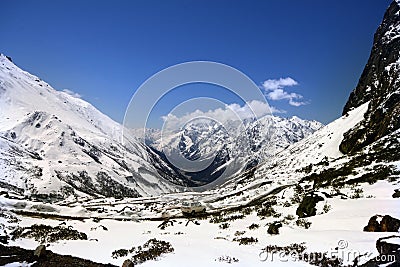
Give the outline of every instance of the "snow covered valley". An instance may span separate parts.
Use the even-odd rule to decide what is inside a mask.
[[[158,138],[152,140],[152,148],[137,139],[132,128],[123,135],[124,128],[85,101],[53,88],[39,78],[17,67],[8,56],[0,54],[0,266],[229,266],[399,266],[400,258],[400,46],[400,9],[398,1],[392,1],[375,36],[372,52],[357,86],[350,95],[341,117],[326,125],[293,117],[289,119],[271,117],[249,124],[254,150],[241,156],[237,171],[218,185],[203,191],[191,189],[195,181],[169,164],[158,150]],[[241,144],[210,127],[211,131],[201,135],[180,131],[168,137],[170,146],[182,143],[183,152],[192,157],[217,149],[222,155],[212,172],[230,164],[230,158],[242,149]],[[272,139],[268,139],[266,132],[273,123],[278,134]],[[218,142],[212,144],[210,137],[219,136]],[[264,157],[259,151],[274,151]]]

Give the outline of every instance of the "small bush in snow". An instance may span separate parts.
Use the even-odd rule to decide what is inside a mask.
[[[220,256],[222,257],[218,257],[218,258],[214,260],[216,261],[229,263],[230,264],[235,262],[239,262],[239,260],[234,257],[228,256]]]
[[[250,245],[254,243],[257,243],[258,241],[258,239],[257,238],[249,237],[241,237],[239,238],[234,238],[233,241],[238,242],[239,242],[239,245]]]
[[[326,202],[325,203],[323,207],[323,209],[324,213],[328,213],[331,209],[332,208],[331,205]]]
[[[115,258],[124,257],[128,255],[128,253],[134,254],[131,259],[134,265],[140,264],[146,261],[151,260],[155,260],[163,254],[172,253],[174,249],[171,244],[171,243],[153,238],[144,243],[143,246],[133,247],[129,250],[125,249],[120,249],[112,252],[112,257]]]
[[[277,214],[273,207],[274,206],[278,204],[277,201],[276,197],[271,197],[267,199],[262,203],[255,206],[255,210],[257,214],[257,216],[263,219],[267,217],[271,217]]]
[[[225,222],[225,223],[220,224],[219,227],[221,229],[225,229],[229,228],[230,224]]]
[[[252,224],[248,227],[251,231],[252,230],[256,229],[260,227],[258,224],[252,223],[254,224]]]
[[[116,250],[112,252],[112,258],[116,259],[120,257],[126,257],[128,255],[129,251],[130,250],[124,249],[118,249],[120,250]]]
[[[233,221],[238,219],[242,219],[246,216],[242,214],[241,214],[226,216],[225,217],[222,213],[221,215],[214,216],[213,215],[209,221],[211,223],[220,223],[224,222]]]
[[[295,216],[291,214],[289,214],[285,216],[284,219],[287,220],[294,220],[295,218]]]
[[[246,232],[244,231],[236,231],[234,235],[236,236],[240,236],[244,234]]]
[[[290,207],[292,204],[288,201],[287,201],[282,205],[285,207]]]
[[[301,219],[303,218],[299,219],[296,221],[296,225],[300,227],[302,227],[306,229],[309,229],[312,223],[305,219]]]
[[[355,199],[362,198],[363,196],[363,189],[361,188],[354,188],[353,190],[353,194],[351,195],[350,196],[351,199]]]
[[[239,260],[237,258],[228,256],[221,256],[219,257],[214,261],[225,262],[229,264],[237,262],[239,262]]]
[[[282,252],[286,255],[288,255],[291,253],[295,252],[298,254],[302,254],[306,249],[305,243],[304,242],[299,244],[298,243],[294,243],[284,247],[276,246],[278,245],[269,245],[263,249],[261,250],[263,251],[271,253],[272,252]]]
[[[250,215],[252,213],[253,209],[251,207],[247,207],[243,209],[242,208],[241,213],[244,215]]]
[[[291,222],[292,221],[295,219],[295,216],[291,214],[286,215],[283,219],[282,222],[283,223],[289,225]]]

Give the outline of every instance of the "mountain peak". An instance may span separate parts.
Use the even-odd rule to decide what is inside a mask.
[[[0,58],[3,58],[9,60],[7,61],[13,62],[11,57],[5,55],[1,53],[0,54]]]

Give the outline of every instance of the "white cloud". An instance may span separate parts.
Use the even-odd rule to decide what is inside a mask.
[[[296,101],[292,99],[290,99],[289,102],[290,105],[297,107],[304,105],[305,105],[309,104],[308,100],[307,102],[301,101]]]
[[[270,106],[271,113],[276,114],[284,114],[288,112],[285,110],[279,109],[273,106]]]
[[[235,103],[226,105],[222,108],[218,108],[213,110],[209,110],[205,112],[200,110],[197,110],[179,117],[173,114],[169,114],[165,116],[162,116],[166,129],[169,130],[179,129],[180,128],[190,121],[197,118],[209,118],[214,120],[222,124],[228,121],[243,120],[253,118],[259,118],[272,113],[270,112],[282,113],[283,111],[270,107],[267,103],[256,100],[254,100],[247,103],[243,106]]]
[[[72,96],[76,98],[80,98],[83,97],[79,94],[69,89],[63,89],[62,91],[67,94]]]
[[[275,79],[269,79],[265,81],[264,81],[263,85],[264,89],[268,90],[272,90],[279,89],[285,87],[291,86],[298,85],[298,82],[289,77],[285,78]]]
[[[293,79],[289,77],[285,78],[275,79],[269,79],[263,82],[262,86],[265,91],[265,94],[268,99],[276,101],[281,100],[287,100],[290,105],[298,107],[299,106],[308,104],[308,102],[300,101],[303,97],[302,95],[295,93],[290,93],[285,91],[284,88],[293,86],[298,85],[298,82]]]

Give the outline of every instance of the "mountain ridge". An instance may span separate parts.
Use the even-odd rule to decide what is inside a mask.
[[[360,150],[364,147],[400,128],[400,7],[398,2],[393,1],[385,13],[384,17],[374,36],[373,46],[367,63],[356,87],[351,93],[347,102],[343,110],[343,115],[352,109],[368,101],[370,104],[363,121],[347,132],[346,131],[344,139],[340,145],[340,150],[344,153],[352,153]]]
[[[0,133],[2,146],[5,150],[0,151],[3,157],[0,161],[0,169],[3,175],[3,182],[13,186],[22,186],[22,189],[45,198],[50,195],[60,198],[66,197],[111,195],[113,190],[102,182],[107,181],[121,190],[115,196],[143,196],[165,192],[177,191],[176,187],[166,179],[158,181],[161,177],[156,166],[169,170],[160,160],[154,164],[158,157],[129,134],[124,134],[124,143],[122,143],[122,126],[112,120],[85,101],[74,97],[66,93],[54,90],[51,86],[39,78],[20,69],[5,56],[0,55]],[[30,179],[28,174],[35,170],[40,170],[34,178]],[[32,159],[32,153],[38,155]],[[52,185],[43,185],[47,183]]]

